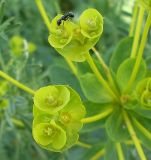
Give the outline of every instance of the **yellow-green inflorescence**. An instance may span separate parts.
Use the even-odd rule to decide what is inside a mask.
[[[62,25],[58,25],[57,22],[63,15],[59,14],[52,20],[50,28],[50,34],[48,40],[51,46],[53,46],[62,56],[71,60],[72,61],[80,62],[85,60],[85,54],[96,44],[100,37],[103,31],[103,18],[101,14],[95,9],[90,8],[86,10],[82,13],[78,19],[67,20],[60,24]]]
[[[76,143],[79,137],[78,132],[82,127],[83,123],[82,125],[81,119],[84,118],[85,114],[85,109],[79,96],[75,91],[68,86],[60,85],[55,85],[53,86],[49,86],[43,87],[36,91],[34,97],[33,116],[34,114],[33,127],[33,136],[36,142],[42,147],[48,150],[59,152],[60,152],[70,147]]]
[[[11,38],[9,44],[10,42],[10,47],[12,51],[13,55],[17,56],[15,57],[19,57],[21,56],[25,53],[27,53],[25,52],[31,53],[35,52],[36,48],[36,45],[34,43],[30,42],[29,43],[26,39],[19,35],[15,35],[17,36],[14,36]]]
[[[146,109],[151,109],[151,78],[146,78],[141,81],[140,82],[137,87],[137,92],[138,98],[140,102],[142,107]]]

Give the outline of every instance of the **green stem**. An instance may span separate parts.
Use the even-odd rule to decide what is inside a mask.
[[[28,87],[22,84],[11,77],[2,71],[0,71],[0,77],[1,77],[10,82],[14,85],[23,90],[26,92],[27,92],[33,95],[35,94],[35,91]]]
[[[11,118],[12,122],[17,126],[23,128],[25,127],[25,125],[22,121],[15,118]]]
[[[82,147],[87,148],[88,148],[88,149],[92,147],[90,144],[87,144],[80,141],[79,140],[76,144]]]
[[[150,131],[149,131],[138,121],[134,118],[132,119],[137,128],[150,140],[151,140],[151,135]]]
[[[57,0],[53,1],[54,3],[55,9],[58,14],[61,13],[61,9],[59,5],[59,2]]]
[[[106,117],[113,112],[113,108],[110,108],[106,110],[102,113],[95,115],[91,117],[84,118],[80,121],[83,123],[91,123],[97,121]]]
[[[145,10],[142,6],[139,11],[138,19],[136,27],[135,35],[134,38],[133,45],[131,53],[131,58],[134,58],[136,55],[137,51],[140,38],[141,31],[143,19]]]
[[[78,80],[78,71],[73,62],[66,58],[65,59],[73,73],[77,78]]]
[[[126,145],[134,145],[134,142],[132,140],[128,140],[124,142]]]
[[[125,112],[127,111],[123,111],[123,116],[127,127],[130,135],[133,141],[139,156],[141,160],[147,160],[144,153],[141,145],[139,140],[136,135],[135,131],[132,125],[127,113]]]
[[[44,21],[49,31],[50,31],[50,21],[49,17],[48,17],[42,2],[41,0],[35,0],[37,6]]]
[[[129,92],[130,88],[131,90],[131,85],[132,85],[135,79],[139,69],[141,62],[145,46],[147,38],[148,33],[151,25],[151,11],[150,11],[148,16],[147,19],[144,30],[141,41],[138,53],[138,56],[137,56],[133,71],[129,81],[125,92]]]
[[[108,67],[105,63],[99,52],[96,50],[97,49],[93,47],[92,50],[95,54],[103,68],[105,72],[105,73],[109,74],[108,71],[109,73],[109,68]]]
[[[50,21],[48,17],[45,9],[41,0],[35,0],[36,3],[40,13],[43,19],[43,20],[45,23],[49,31],[50,31],[51,22]],[[72,71],[75,75],[77,77],[78,77],[77,70],[77,69],[74,64],[73,62],[66,58],[65,59],[66,61]]]
[[[125,160],[122,148],[120,143],[117,143],[115,144],[118,156],[119,160]]]
[[[130,27],[130,29],[129,36],[132,37],[134,33],[134,31],[136,20],[138,13],[138,5],[139,4],[135,3],[133,12],[132,21]]]
[[[94,155],[90,160],[97,160],[101,158],[101,157],[105,155],[105,149],[102,149]]]
[[[104,70],[105,73],[109,81],[113,88],[115,93],[119,96],[119,93],[116,86],[111,74],[109,69],[107,65],[105,63],[99,52],[93,47],[92,49],[99,61]]]
[[[116,96],[116,95],[112,90],[108,84],[106,80],[104,80],[104,79],[97,68],[94,62],[93,61],[93,60],[89,53],[86,53],[85,55],[86,59],[89,64],[89,65],[96,76],[99,81],[109,93],[116,101],[119,101],[118,96]]]

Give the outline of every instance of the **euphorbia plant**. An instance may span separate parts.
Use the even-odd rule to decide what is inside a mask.
[[[94,46],[99,40],[103,31],[103,17],[100,12],[92,8],[87,9],[81,13],[80,17],[69,20],[65,20],[59,26],[57,22],[63,15],[59,13],[55,18],[50,21],[46,14],[46,13],[40,0],[36,0],[36,3],[50,33],[48,37],[49,44],[60,54],[64,57],[69,66],[79,81],[83,92],[89,104],[91,104],[91,111],[95,111],[97,105],[99,108],[95,115],[83,117],[87,115],[91,114],[87,104],[83,103],[79,95],[70,87],[66,85],[51,85],[43,87],[36,91],[33,90],[13,79],[0,70],[0,76],[11,82],[20,88],[28,92],[34,96],[33,115],[34,117],[32,130],[34,139],[41,147],[51,151],[60,152],[68,149],[75,144],[79,144],[83,146],[87,145],[78,141],[80,129],[81,131],[84,124],[100,122],[97,126],[101,127],[103,122],[103,127],[107,134],[107,138],[106,143],[100,151],[92,156],[93,160],[98,159],[102,156],[105,156],[105,159],[111,159],[111,151],[116,150],[114,159],[125,160],[125,156],[123,144],[127,144],[130,142],[134,145],[141,160],[146,160],[147,158],[142,147],[143,146],[151,150],[151,130],[150,126],[151,112],[151,80],[150,75],[146,74],[148,69],[143,55],[146,42],[151,23],[151,5],[150,0],[137,0],[135,4],[129,35],[122,40],[113,54],[111,58],[109,66],[108,67]],[[88,73],[84,74],[79,71],[75,64],[77,62],[81,62],[87,61],[91,69]],[[94,60],[90,53],[91,48],[99,60],[98,61]],[[142,27],[142,22],[146,20],[144,27]],[[100,69],[96,64],[100,63]],[[147,19],[145,19],[145,12],[147,15]],[[141,31],[143,31],[141,37]]]
[[[77,142],[79,136],[78,135],[78,131],[82,128],[82,124],[81,119],[84,118],[85,114],[85,109],[83,105],[79,96],[74,90],[67,86],[48,86],[41,88],[35,92],[34,101],[33,114],[34,112],[33,131],[33,136],[37,143],[41,145],[43,147],[49,150],[56,151],[62,151],[70,147]]]

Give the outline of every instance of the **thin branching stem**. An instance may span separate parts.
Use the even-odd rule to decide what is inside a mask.
[[[117,95],[115,94],[111,88],[108,83],[102,76],[94,62],[90,54],[88,53],[85,54],[86,59],[89,64],[89,65],[94,73],[98,80],[108,92],[116,101],[119,101],[119,99]]]
[[[50,31],[50,20],[46,12],[42,2],[41,0],[35,0],[37,6],[44,21],[44,22],[46,25],[49,31]]]
[[[81,147],[86,148],[88,149],[92,147],[92,145],[79,141],[75,144],[78,145]]]
[[[139,8],[138,20],[136,26],[136,31],[135,32],[133,44],[131,54],[131,58],[135,58],[136,54],[137,54],[138,46],[140,38],[140,37],[142,26],[143,19],[145,10],[142,6],[141,8]]]
[[[47,14],[43,4],[41,0],[35,0],[36,3],[40,13],[43,19],[43,20],[46,25],[48,29],[49,32],[50,30],[51,23],[49,18]],[[78,77],[77,70],[77,69],[73,62],[66,58],[65,59],[66,61],[73,73],[76,77]]]
[[[133,122],[138,129],[150,140],[151,140],[151,132],[144,127],[136,118],[131,119],[133,120]]]
[[[92,157],[91,158],[90,160],[97,160],[104,156],[105,154],[105,149],[102,149],[99,151]]]
[[[67,58],[65,58],[65,59],[73,73],[77,78],[78,79],[79,78],[78,75],[78,71],[73,62]]]
[[[91,123],[97,121],[106,117],[112,113],[113,112],[113,108],[109,108],[107,109],[103,112],[101,113],[90,117],[84,118],[80,121],[83,123]]]
[[[128,129],[130,135],[133,141],[139,156],[141,160],[147,160],[141,145],[139,140],[136,135],[135,131],[133,127],[129,117],[126,111],[123,110],[123,115],[125,122],[126,125]]]
[[[35,91],[25,85],[24,85],[11,77],[2,71],[0,71],[0,77],[1,77],[10,82],[14,85],[28,93],[34,95],[35,93]]]
[[[135,1],[135,3],[133,11],[132,19],[130,27],[129,35],[131,38],[134,34],[134,30],[136,26],[134,25],[136,25],[136,21],[138,13],[138,5]]]
[[[96,49],[96,48],[93,47],[92,49],[99,61],[105,73],[107,78],[108,78],[108,80],[113,88],[115,93],[118,95],[119,95],[119,93],[116,86],[111,74],[111,73],[108,66],[106,64],[100,54]]]
[[[93,47],[92,50],[95,54],[99,61],[105,72],[106,73],[108,73],[109,69],[105,62],[104,61],[100,54],[96,49],[96,48]]]
[[[115,146],[116,146],[116,150],[118,155],[119,160],[125,160],[124,154],[122,148],[121,144],[120,143],[116,143]]]
[[[144,30],[141,41],[138,53],[134,67],[134,68],[131,75],[130,79],[126,88],[125,93],[128,93],[129,92],[134,81],[136,77],[139,70],[139,69],[141,62],[145,46],[148,34],[151,24],[151,11],[150,11],[148,16],[146,22]]]

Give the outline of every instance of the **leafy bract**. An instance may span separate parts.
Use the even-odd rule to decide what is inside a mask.
[[[146,109],[151,109],[151,79],[150,77],[148,78],[142,79],[138,84],[136,89],[136,93],[138,98],[139,103],[140,101],[141,107],[142,107]]]
[[[45,86],[47,87],[43,87],[36,91],[34,98],[34,105],[38,108],[43,111],[45,111],[49,113],[53,113],[58,111],[60,110],[69,102],[70,98],[70,93],[68,89],[66,87],[62,86]]]
[[[80,77],[80,84],[83,92],[87,99],[92,102],[97,103],[107,103],[112,101],[112,98],[105,89],[102,85],[97,79],[95,75],[91,73],[88,73]]]
[[[125,125],[123,117],[121,113],[123,111],[119,108],[117,108],[109,117],[106,122],[106,125],[105,125],[107,133],[109,137],[112,141],[118,142],[122,142],[129,139],[129,133],[128,133],[126,125]]]
[[[79,137],[78,131],[82,128],[83,124],[81,120],[85,115],[85,109],[84,105],[83,105],[80,97],[71,87],[63,85],[56,85],[54,86],[48,86],[40,88],[35,94],[34,99],[33,116],[34,114],[33,127],[33,134],[36,141],[36,142],[44,147],[49,150],[60,151],[62,151],[70,147],[76,143]],[[49,130],[50,132],[58,130],[59,132],[54,135],[58,134],[57,139],[60,139],[56,142],[54,136],[50,137],[49,135],[44,137],[42,133],[45,128],[50,128]],[[57,126],[58,124],[58,129],[54,129],[54,127],[53,126],[49,126],[53,121]],[[62,143],[61,138],[60,136],[64,136],[63,130],[65,132],[66,138]],[[63,102],[61,103],[55,102],[58,100]],[[39,132],[35,131],[39,129]],[[59,131],[59,126],[60,128],[61,131]],[[60,144],[58,141],[61,141]],[[60,132],[61,135],[59,135]],[[49,102],[50,104],[47,103]],[[53,144],[48,144],[51,143]]]
[[[128,37],[124,38],[119,42],[119,44],[117,46],[116,50],[115,51],[112,55],[110,62],[110,66],[111,70],[115,73],[117,72],[118,68],[123,61],[130,56],[131,50],[133,39],[134,38]]]
[[[135,63],[136,60],[134,59],[129,58],[127,59],[119,66],[116,77],[117,77],[117,81],[122,92],[125,90],[129,81],[132,74]],[[144,61],[142,59],[140,66],[138,70],[138,72],[134,81],[133,82],[131,90],[135,89],[135,88],[137,84],[141,79],[145,77],[146,71],[146,65]]]
[[[95,38],[101,35],[103,31],[103,18],[101,14],[95,9],[91,8],[90,8],[86,10],[81,14],[80,18],[80,22],[81,32],[85,37],[91,38]]]
[[[118,156],[115,145],[115,142],[109,141],[108,142],[106,145],[105,150],[106,148],[106,153],[104,159],[107,160],[112,160],[110,159],[118,160],[119,159]]]
[[[40,123],[34,126],[33,129],[33,136],[36,142],[47,149],[49,149],[51,150],[52,147],[52,150],[59,150],[64,147],[64,146],[66,142],[66,132],[58,125],[53,121],[50,121],[50,123]]]

